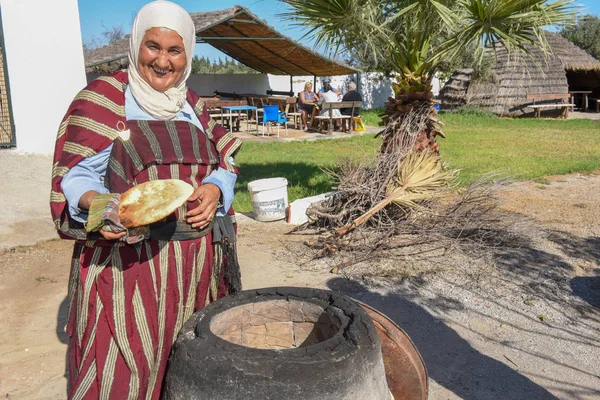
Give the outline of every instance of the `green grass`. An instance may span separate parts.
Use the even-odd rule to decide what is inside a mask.
[[[580,120],[546,120],[494,118],[457,113],[445,113],[439,117],[446,125],[444,129],[447,139],[440,139],[441,156],[453,168],[461,170],[460,179],[462,183],[471,182],[487,172],[495,171],[512,176],[519,180],[532,180],[542,181],[545,175],[590,171],[600,168],[600,121]],[[236,187],[235,210],[244,212],[251,211],[252,207],[247,189],[248,182],[261,178],[284,177],[288,179],[289,201],[331,190],[332,183],[319,166],[334,167],[337,162],[345,158],[369,157],[376,154],[380,141],[370,134],[348,139],[267,143],[249,142],[244,144],[235,161],[241,170]],[[380,110],[362,111],[363,121],[369,121],[370,126],[376,124]]]
[[[266,143],[252,142],[244,143],[235,160],[240,172],[236,185],[234,204],[234,210],[245,212],[252,210],[250,198],[247,188],[249,182],[259,179],[275,177],[285,177],[288,181],[288,194],[290,202],[296,199],[310,196],[329,191],[333,183],[320,167],[335,167],[336,163],[345,158],[371,157],[377,152],[379,140],[373,140],[373,135],[365,135],[346,139],[307,141]]]
[[[360,113],[361,118],[366,125],[371,126],[377,127],[380,125],[378,125],[381,120],[382,119],[378,116],[383,112],[383,109],[374,109],[370,110],[361,110]]]
[[[479,177],[486,172],[497,171],[513,176],[519,180],[540,179],[547,175],[564,174],[594,170],[600,168],[600,121],[582,120],[538,119],[478,118],[443,113],[440,117],[446,125],[443,130],[448,138],[440,140],[440,154],[449,163],[451,168],[461,169],[460,179],[464,182],[469,182]]]

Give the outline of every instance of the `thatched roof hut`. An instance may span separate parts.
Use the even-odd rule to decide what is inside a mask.
[[[451,76],[440,93],[442,108],[449,109],[467,105],[472,105],[502,115],[518,115],[533,111],[526,106],[533,102],[527,96],[544,94],[551,95],[566,94],[570,91],[581,90],[590,90],[595,93],[591,96],[600,95],[600,62],[558,34],[545,32],[552,53],[546,58],[540,49],[532,49],[533,57],[520,53],[510,54],[502,47],[496,47],[497,61],[489,77],[484,80],[474,80],[472,69],[460,69]]]
[[[236,60],[262,73],[282,75],[302,76],[306,75],[323,76],[345,75],[356,73],[357,69],[326,57],[280,33],[243,6],[235,6],[228,9],[208,12],[190,13],[196,29],[196,42],[209,44]],[[111,62],[126,62],[129,45],[129,35],[117,42],[85,53],[85,64],[87,68],[94,67]]]

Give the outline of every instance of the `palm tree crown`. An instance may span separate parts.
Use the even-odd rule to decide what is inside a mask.
[[[316,44],[338,51],[346,51],[357,55],[359,59],[369,59],[380,63],[384,60],[394,71],[403,75],[409,85],[424,83],[431,77],[440,61],[447,60],[472,47],[482,54],[485,47],[499,42],[510,50],[517,49],[529,52],[527,45],[533,45],[547,50],[543,27],[553,25],[566,25],[573,22],[576,12],[573,0],[558,0],[551,2],[544,0],[285,0],[293,9],[284,16],[309,30],[307,35],[316,40]]]

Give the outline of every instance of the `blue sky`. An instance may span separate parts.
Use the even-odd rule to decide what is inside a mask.
[[[142,6],[149,2],[149,0],[78,0],[83,41],[88,42],[94,37],[101,37],[104,27],[122,26],[127,34],[129,32],[135,15]],[[280,1],[274,0],[221,0],[217,1],[201,0],[172,0],[190,12],[210,11],[228,8],[238,5],[245,6],[252,12],[284,34],[298,41],[304,33],[299,28],[290,26],[277,15],[286,11],[286,5]],[[196,45],[196,54],[206,56],[212,59],[220,56],[226,57],[221,53],[207,44]],[[600,0],[581,0],[577,2],[584,7],[586,13],[600,15]]]
[[[89,41],[95,36],[100,38],[105,27],[122,26],[126,33],[130,32],[135,15],[143,5],[147,4],[151,0],[78,0],[82,34],[84,43]],[[286,11],[286,5],[280,1],[274,0],[221,0],[217,1],[199,0],[170,0],[180,5],[189,12],[200,12],[224,9],[239,5],[245,7],[282,33],[297,40],[301,38],[303,34],[299,28],[290,26],[277,15]],[[196,54],[206,56],[212,59],[220,56],[224,59],[225,55],[207,44],[196,45]]]

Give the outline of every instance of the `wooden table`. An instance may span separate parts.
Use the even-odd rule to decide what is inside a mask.
[[[593,92],[591,91],[568,91],[571,96],[570,103],[574,104],[578,104],[576,102],[577,95],[582,97],[582,101],[581,106],[582,110],[585,111],[588,109],[588,96]]]

